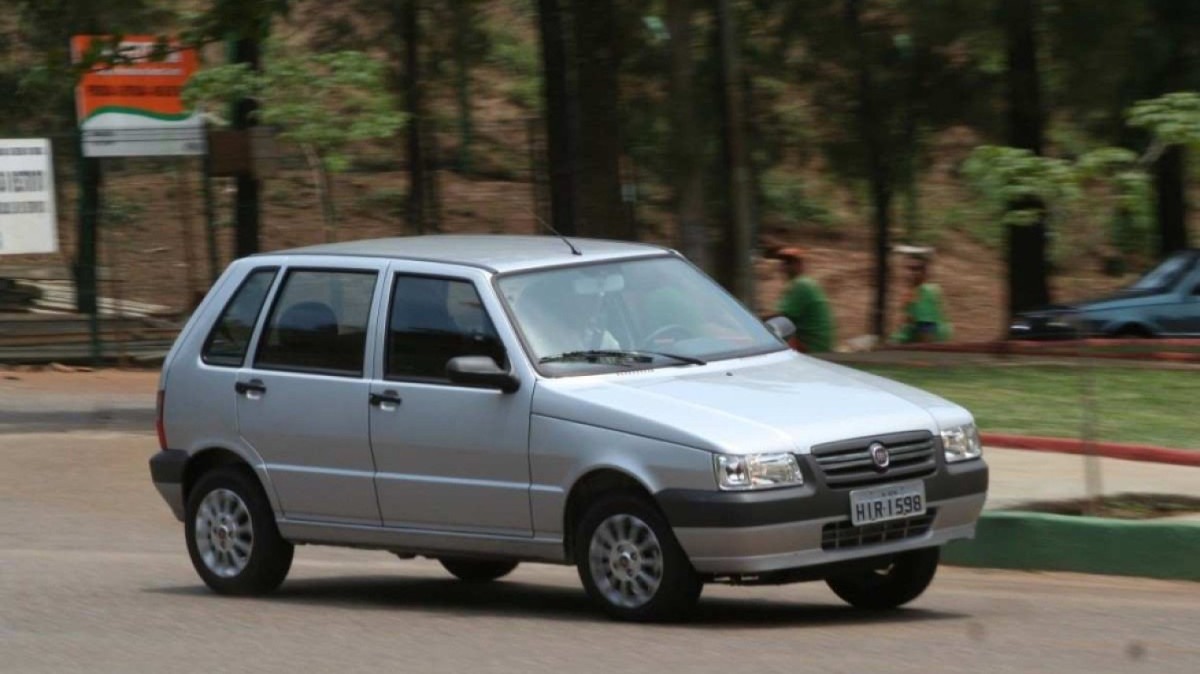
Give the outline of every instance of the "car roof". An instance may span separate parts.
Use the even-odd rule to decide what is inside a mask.
[[[561,238],[549,236],[497,235],[429,235],[361,240],[309,246],[273,252],[269,255],[329,255],[363,257],[379,257],[428,261],[477,267],[500,273],[555,266],[662,254],[670,252],[667,248],[649,244],[569,237],[570,243],[581,253],[577,256]]]

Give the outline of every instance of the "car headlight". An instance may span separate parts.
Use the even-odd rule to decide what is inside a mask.
[[[789,453],[772,453],[768,454],[733,455],[716,455],[714,461],[718,484],[721,490],[743,490],[762,489],[803,484],[803,477],[796,457]]]
[[[941,430],[941,435],[944,451],[945,459],[948,464],[978,458],[982,455],[982,445],[977,427],[973,423]]]

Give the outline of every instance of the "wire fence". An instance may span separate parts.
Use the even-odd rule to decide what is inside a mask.
[[[95,216],[100,315],[181,317],[190,311],[223,267],[235,256],[235,178],[207,175],[205,158],[197,156],[104,157],[97,160],[100,174],[99,205],[92,214],[80,210],[80,135],[73,133],[52,136],[60,250],[57,254],[0,256],[0,279],[35,287],[34,297],[14,292],[23,301],[2,306],[8,313],[25,307],[38,312],[71,311],[75,303],[73,280],[80,251],[81,223]],[[406,159],[406,136],[402,134],[349,148],[345,170],[332,174],[328,194],[336,224],[326,228],[319,182],[303,149],[284,142],[274,144],[273,156],[259,176],[260,250],[274,250],[339,240],[436,232],[537,232],[539,219],[549,220],[542,133],[535,120],[476,124],[470,145],[465,148],[456,134],[432,129],[423,134],[426,176],[422,214],[416,219],[410,205],[410,174]]]

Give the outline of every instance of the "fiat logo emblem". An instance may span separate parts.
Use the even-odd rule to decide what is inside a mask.
[[[882,443],[874,442],[867,448],[871,459],[876,469],[880,471],[886,470],[890,464],[890,456],[887,448]]]

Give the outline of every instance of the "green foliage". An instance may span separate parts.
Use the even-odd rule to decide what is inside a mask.
[[[1132,126],[1148,130],[1158,142],[1164,145],[1200,145],[1200,92],[1175,92],[1154,99],[1139,101],[1130,108],[1127,114],[1128,123]]]
[[[524,39],[509,27],[502,24],[495,24],[488,27],[488,36],[486,42],[488,46],[487,60],[507,73],[511,77],[504,87],[505,95],[513,102],[528,110],[538,110],[541,104],[540,85],[540,59],[537,42]]]
[[[278,127],[280,140],[293,142],[316,154],[327,171],[340,172],[350,165],[345,151],[352,143],[391,136],[404,124],[404,118],[386,91],[383,64],[360,51],[344,51],[322,54],[288,54],[278,43],[269,43],[262,72],[254,73],[243,63],[204,69],[193,76],[184,89],[184,101],[218,109],[240,98],[253,98],[259,103],[258,119],[263,125]]]
[[[1076,163],[1077,175],[1081,181],[1098,184],[1103,190],[1102,199],[1088,201],[1094,210],[1101,203],[1108,205],[1109,240],[1118,250],[1127,255],[1145,253],[1151,245],[1154,225],[1153,190],[1151,179],[1139,162],[1139,157],[1133,152],[1124,148],[1107,147],[1094,150],[1080,157]]]
[[[408,202],[408,192],[404,189],[388,187],[373,189],[357,198],[356,209],[373,217],[381,217],[386,220],[399,220],[404,218]]]
[[[789,227],[814,226],[823,231],[835,230],[839,224],[835,215],[825,203],[807,193],[799,176],[785,174],[780,171],[772,171],[763,178],[762,184],[765,214],[769,219],[773,216]]]
[[[1004,225],[1027,225],[1035,223],[1045,214],[1055,215],[1076,200],[1080,193],[1077,173],[1070,163],[1060,159],[1040,156],[1026,149],[998,146],[981,146],[974,150],[963,165],[963,172],[971,186],[979,193],[985,204]]]

